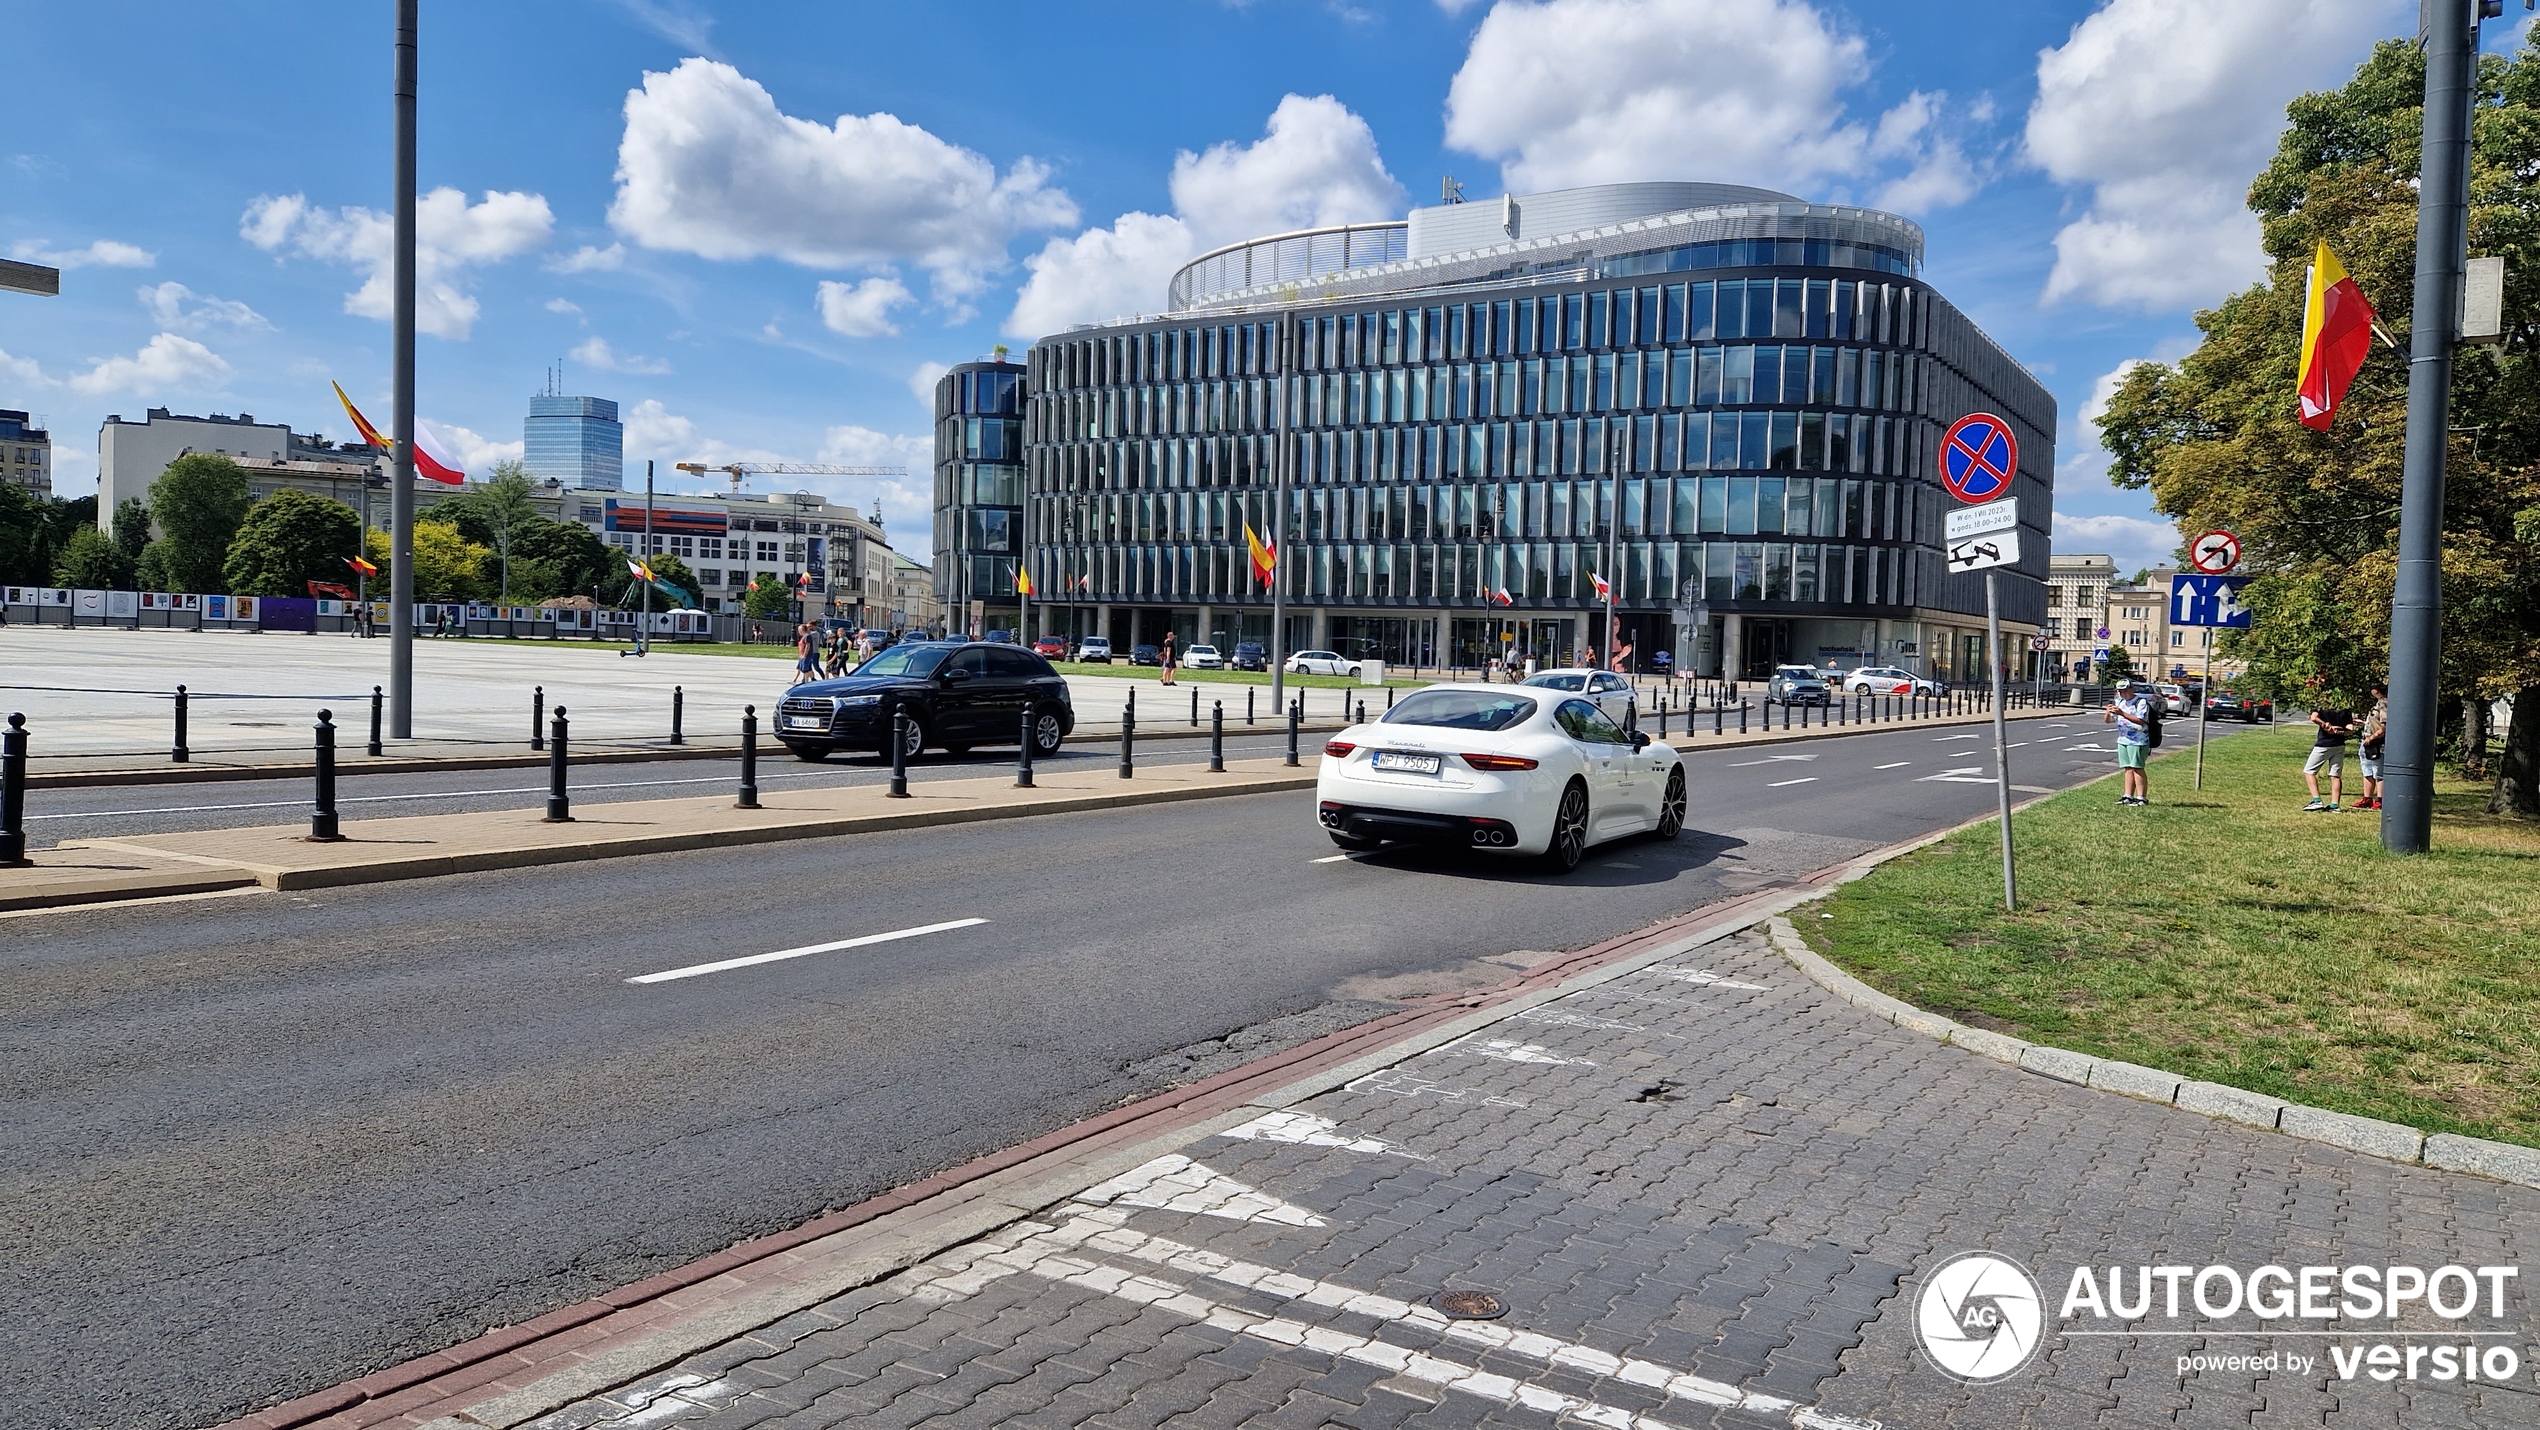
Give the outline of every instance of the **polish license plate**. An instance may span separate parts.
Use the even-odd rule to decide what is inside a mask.
[[[789,729],[825,729],[827,722],[817,716],[789,715],[784,718],[784,726]]]
[[[1373,756],[1372,765],[1377,770],[1437,775],[1442,767],[1442,757],[1437,755],[1386,751],[1379,751]]]

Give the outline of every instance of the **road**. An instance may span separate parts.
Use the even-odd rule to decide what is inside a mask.
[[[1991,809],[1977,732],[1909,729],[1695,756],[1693,824],[1679,841],[1610,845],[1568,879],[1452,853],[1337,858],[1297,793],[287,895],[263,894],[0,919],[0,1091],[13,1111],[0,1135],[0,1285],[19,1326],[0,1358],[15,1426],[159,1426],[206,1424],[515,1322],[1389,1008],[1388,998],[1498,981],[1532,952],[1572,948]],[[2016,725],[2020,783],[2057,788],[2108,770],[2097,720]],[[984,921],[887,943],[642,984],[645,974],[965,919]]]

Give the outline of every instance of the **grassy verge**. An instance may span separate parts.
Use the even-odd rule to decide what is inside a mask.
[[[2204,790],[2191,790],[2192,751],[2154,760],[2151,807],[2117,809],[2113,780],[2048,799],[2014,817],[2023,909],[2001,911],[1997,832],[1988,823],[1886,866],[1796,919],[1815,948],[1873,986],[1925,1009],[2026,1039],[2408,1125],[2540,1146],[2540,825],[2482,814],[2485,789],[2447,779],[2438,784],[2433,853],[2409,859],[2381,852],[2375,813],[2301,814],[2305,729],[2240,735],[2209,745]]]

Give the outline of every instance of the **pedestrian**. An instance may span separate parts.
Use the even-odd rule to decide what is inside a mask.
[[[1168,686],[1174,684],[1174,677],[1177,667],[1177,657],[1174,633],[1168,630],[1163,636],[1159,651],[1160,683]]]
[[[816,678],[816,659],[817,645],[813,627],[806,623],[796,629],[797,660],[794,677],[790,684],[800,684]]]
[[[2314,744],[2305,761],[2304,775],[2310,798],[2303,812],[2338,812],[2342,796],[2342,775],[2346,742],[2361,728],[2354,711],[2341,705],[2312,711],[2310,720],[2317,730]],[[2324,802],[2320,795],[2320,774],[2328,774],[2330,794]]]
[[[2105,707],[2102,722],[2116,725],[2122,792],[2117,802],[2121,806],[2140,806],[2148,804],[2148,772],[2146,764],[2154,719],[2154,699],[2137,680],[2128,679],[2120,685],[2116,698]]]
[[[2371,707],[2364,717],[2358,750],[2365,791],[2354,808],[2379,810],[2382,806],[2382,758],[2385,745],[2388,709],[2386,688],[2378,684],[2370,685]]]

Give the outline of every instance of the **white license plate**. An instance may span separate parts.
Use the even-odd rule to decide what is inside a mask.
[[[1376,770],[1429,774],[1438,774],[1442,767],[1442,759],[1439,755],[1381,751],[1374,754],[1372,764]]]
[[[827,722],[815,716],[794,715],[785,717],[784,722],[785,727],[791,729],[826,729]]]

